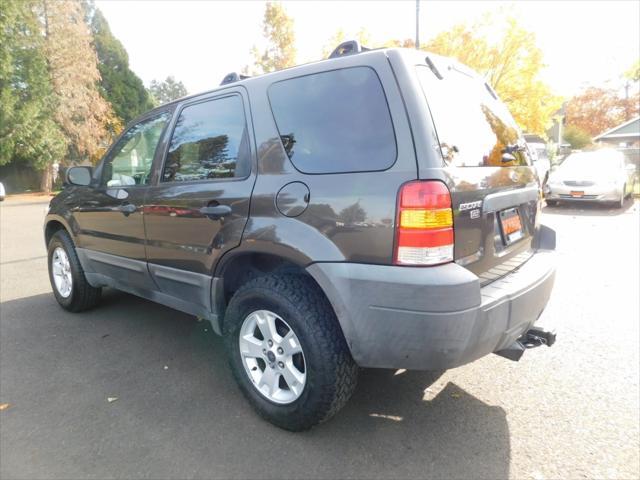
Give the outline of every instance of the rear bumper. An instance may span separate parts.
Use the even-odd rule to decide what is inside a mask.
[[[455,263],[426,268],[368,265],[348,263],[321,263],[312,265],[307,269],[324,290],[336,312],[355,361],[362,367],[422,369],[447,369],[468,363],[490,353],[502,350],[510,346],[532,326],[544,309],[550,296],[555,277],[554,252],[550,250],[539,250],[524,264],[515,271],[481,288],[478,277]]]

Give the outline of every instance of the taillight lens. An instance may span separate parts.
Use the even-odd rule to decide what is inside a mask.
[[[403,265],[435,265],[453,261],[453,247],[454,243],[453,218],[450,193],[445,184],[439,181],[414,181],[403,185],[399,191],[396,237],[395,263]]]

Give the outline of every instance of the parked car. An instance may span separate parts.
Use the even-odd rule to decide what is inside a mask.
[[[626,158],[623,153],[612,149],[602,149],[598,150],[572,153],[563,160],[561,164],[554,169],[550,175],[545,194],[547,204],[551,206],[555,205],[559,202],[597,202],[611,204],[619,208],[624,207],[624,200],[632,194],[637,177],[635,164],[626,163]]]
[[[224,336],[230,367],[244,395],[264,418],[288,430],[304,430],[331,417],[348,401],[356,385],[358,367],[421,369],[444,369],[462,365],[494,352],[516,361],[528,347],[554,343],[555,334],[533,325],[546,306],[554,281],[555,233],[540,224],[540,189],[520,132],[505,106],[480,76],[453,60],[412,50],[392,49],[364,51],[354,41],[341,45],[330,59],[251,78],[229,74],[219,88],[158,107],[131,123],[95,169],[78,167],[68,169],[65,190],[52,200],[44,229],[53,294],[62,307],[76,313],[97,305],[103,287],[113,287],[209,320],[215,332]]]
[[[545,143],[527,143],[530,149],[532,154],[533,165],[535,168],[542,186],[544,186],[548,180],[549,173],[551,168],[551,163],[547,151],[547,147]]]
[[[6,192],[4,186],[2,182],[0,182],[0,201],[4,201],[6,194]]]

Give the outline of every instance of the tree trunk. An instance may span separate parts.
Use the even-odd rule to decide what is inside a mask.
[[[48,194],[51,193],[52,187],[52,165],[46,165],[42,172],[41,180],[40,185],[40,190],[44,193]]]

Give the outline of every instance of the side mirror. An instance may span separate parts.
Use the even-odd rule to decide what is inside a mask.
[[[66,183],[71,185],[80,186],[86,186],[90,185],[92,177],[92,167],[84,166],[75,166],[67,169],[66,174]]]

